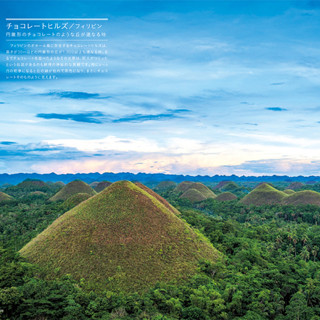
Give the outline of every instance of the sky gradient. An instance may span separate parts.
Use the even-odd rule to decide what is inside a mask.
[[[5,47],[3,32],[1,36],[0,129],[0,173],[33,172],[45,173],[108,172],[139,172],[202,175],[228,174],[245,175],[320,175],[320,1],[252,1],[19,1],[0,1],[2,29],[7,17],[88,18],[108,17],[109,72],[102,76],[80,76],[48,81],[6,81],[4,77]]]

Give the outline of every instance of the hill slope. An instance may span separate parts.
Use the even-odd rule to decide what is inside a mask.
[[[88,289],[98,290],[135,291],[143,291],[160,281],[180,280],[196,273],[199,259],[206,259],[214,263],[219,256],[218,252],[205,237],[197,233],[148,192],[128,181],[120,181],[113,184],[102,192],[80,204],[60,217],[43,232],[21,249],[21,254],[31,262],[39,264],[50,278],[61,274],[70,274],[77,280],[83,279]]]
[[[238,199],[236,198],[238,197],[233,194],[234,193],[229,192],[225,192],[220,194],[215,198],[217,201],[230,201]]]
[[[184,190],[180,198],[184,198],[188,199],[192,202],[199,202],[205,200],[209,198],[216,198],[216,197],[215,193],[208,188],[208,187],[201,183],[195,182],[190,182],[186,181],[179,184],[175,190]]]
[[[254,205],[258,206],[268,204],[280,204],[284,198],[288,196],[287,194],[283,192],[276,189],[270,185],[266,183],[263,183],[258,186],[242,199],[239,201],[247,205]]]
[[[199,191],[195,189],[191,188],[192,189],[189,189],[180,196],[180,198],[185,199],[187,199],[191,201],[192,202],[198,202],[203,201],[207,199],[207,197],[205,196]]]
[[[9,201],[14,199],[9,195],[3,192],[0,192],[0,203],[3,202]]]
[[[302,205],[307,204],[320,205],[320,193],[314,191],[308,190],[303,191],[295,192],[294,194],[290,195],[283,200],[283,203],[287,205]]]
[[[102,181],[98,183],[94,188],[95,191],[99,193],[112,184],[111,182],[107,181]]]
[[[52,197],[51,196],[50,201],[66,200],[66,199],[75,194],[80,193],[86,193],[90,195],[91,196],[95,195],[96,193],[89,185],[84,182],[80,180],[76,180],[71,182],[66,185],[58,192]]]

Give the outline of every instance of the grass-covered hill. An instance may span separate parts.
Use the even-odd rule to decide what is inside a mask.
[[[276,189],[270,185],[266,183],[262,183],[253,190],[243,198],[239,201],[242,203],[246,205],[256,205],[256,206],[272,204],[280,204],[284,198],[288,196],[287,194],[283,192]]]
[[[284,189],[286,190],[282,191],[288,195],[294,194],[296,192],[294,190],[290,189]]]
[[[32,192],[39,191],[46,193],[48,193],[52,192],[51,187],[47,184],[44,182],[40,180],[31,179],[27,179],[15,186],[10,186],[3,191],[8,194],[16,198],[19,198],[27,196]]]
[[[75,194],[66,199],[63,203],[63,207],[67,210],[69,210],[91,197],[88,193],[78,193],[76,194]]]
[[[176,189],[172,190],[176,193],[182,193],[188,190],[190,187],[194,182],[188,181],[184,181],[180,183],[174,188]]]
[[[164,191],[168,190],[173,189],[175,188],[177,184],[175,182],[168,180],[164,180],[166,181],[162,181],[153,189],[156,191]]]
[[[237,196],[230,192],[224,192],[220,194],[215,198],[215,200],[220,201],[229,201],[236,200],[237,198]]]
[[[304,204],[319,205],[320,207],[320,193],[313,191],[309,190],[305,190],[303,191],[299,191],[294,193],[283,199],[283,204],[290,205],[306,205]]]
[[[84,182],[80,180],[76,180],[71,182],[66,185],[52,197],[51,196],[50,201],[56,201],[63,200],[63,201],[67,199],[71,196],[78,193],[86,193],[90,195],[91,196],[95,195],[96,193],[89,185]]]
[[[194,230],[147,191],[128,181],[120,181],[113,184],[102,192],[80,204],[60,217],[44,231],[20,250],[21,255],[30,261],[37,264],[42,268],[42,272],[50,278],[65,274],[71,274],[75,279],[80,280],[87,289],[131,292],[136,291],[140,292],[149,288],[159,281],[179,281],[189,277],[197,272],[199,260],[205,259],[213,263],[219,258],[220,254],[205,237]]]
[[[207,199],[205,195],[204,195],[199,191],[195,189],[191,188],[193,189],[189,189],[183,193],[180,197],[182,199],[187,199],[192,202],[199,202],[203,201]]]
[[[225,186],[232,182],[233,181],[227,180],[223,180],[225,181],[220,181],[215,187],[214,185],[213,189],[217,190],[215,189],[219,190]]]
[[[181,196],[180,194],[180,198],[189,200],[192,202],[198,202],[211,198],[216,198],[216,197],[215,193],[208,188],[208,187],[201,183],[195,182],[182,182],[175,188],[175,192],[177,192],[177,190],[183,190]]]
[[[112,184],[111,182],[107,181],[102,181],[98,183],[94,188],[95,191],[99,193]]]
[[[139,182],[134,183],[140,188],[147,192],[152,196],[154,197],[160,202],[169,210],[173,213],[177,215],[181,214],[180,213],[176,208],[172,206],[169,202],[162,197],[151,189],[147,187],[141,183]]]
[[[304,187],[304,184],[301,182],[292,182],[287,188],[287,189],[291,189],[295,191],[296,190],[298,190]]]
[[[17,185],[16,188],[23,189],[30,192],[33,191],[42,191],[44,192],[49,190],[50,189],[49,185],[44,182],[40,180],[37,180],[27,179]]]
[[[13,200],[13,198],[9,195],[3,192],[0,192],[0,203],[3,202],[5,202]]]

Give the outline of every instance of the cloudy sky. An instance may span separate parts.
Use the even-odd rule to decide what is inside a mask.
[[[135,172],[213,175],[218,174],[257,175],[267,174],[308,175],[320,175],[320,1],[131,1],[0,1],[1,23],[3,31],[1,35],[0,130],[0,172],[74,173],[79,172]],[[107,27],[109,72],[102,76],[88,76],[66,77],[57,80],[29,81],[6,81],[4,72],[5,58],[5,21],[7,17],[88,18],[109,18]]]

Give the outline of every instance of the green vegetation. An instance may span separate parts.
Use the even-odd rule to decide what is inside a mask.
[[[78,193],[86,193],[90,195],[91,196],[95,195],[96,193],[89,185],[84,182],[80,180],[76,180],[71,182],[66,185],[58,192],[52,197],[51,196],[50,201],[56,201],[63,200],[63,201],[69,198],[69,197]]]
[[[95,187],[94,185],[94,190],[98,193],[102,191],[113,183],[109,182],[110,181],[102,181],[98,183],[97,183]]]
[[[291,189],[287,189],[282,192],[286,193],[288,195],[294,194],[295,192],[295,191]]]
[[[198,203],[179,198],[180,194],[165,189],[162,194],[180,213],[179,218],[154,197],[150,189],[128,183],[123,190],[120,183],[113,194],[106,190],[82,203],[64,215],[65,209],[61,202],[47,202],[45,198],[28,194],[24,197],[0,204],[0,319],[31,319],[64,320],[119,319],[123,320],[136,319],[171,320],[177,319],[202,320],[320,320],[320,206],[309,204],[290,205],[278,204],[247,205],[235,200],[222,202],[211,198]],[[60,263],[56,257],[55,265],[36,266],[32,264],[18,254],[19,250],[49,226],[50,234],[59,242],[58,229],[66,225],[60,238],[76,237],[80,243],[65,244],[63,261],[74,260],[74,248],[87,246],[91,252],[85,258],[90,262],[98,260],[102,243],[119,250],[111,260],[119,259],[133,240],[149,251],[151,241],[158,237],[163,246],[157,250],[161,266],[172,263],[170,247],[164,250],[168,240],[179,245],[178,252],[185,250],[190,254],[202,248],[188,247],[186,238],[203,239],[205,247],[209,248],[208,241],[222,253],[222,260],[210,262],[205,258],[196,263],[196,273],[187,278],[182,267],[179,282],[175,278],[170,282],[166,276],[158,283],[148,281],[148,289],[139,292],[127,291],[121,285],[127,275],[123,267],[119,265],[111,278],[114,286],[102,286],[96,293],[88,289],[88,274],[104,265],[117,263],[99,259],[101,266],[84,263],[80,254],[76,260],[87,269],[85,277],[66,275],[56,266]],[[185,228],[182,237],[166,240],[153,234],[159,231],[158,224],[166,216],[174,230],[182,224]],[[142,251],[133,260],[128,251],[128,258],[133,269],[137,263],[141,268],[131,271],[144,276],[153,273],[154,268]],[[100,228],[106,218],[118,236],[123,231],[128,237],[104,237]],[[90,227],[84,234],[82,227],[86,222]],[[119,199],[125,201],[125,206],[115,205]],[[41,277],[49,270],[50,279]],[[135,232],[137,238],[130,240],[131,232]],[[48,247],[56,248],[49,238]],[[139,230],[137,221],[145,221]],[[91,225],[96,222],[97,230],[92,230]],[[182,217],[193,229],[181,222]],[[92,201],[96,206],[86,206]],[[147,221],[140,216],[149,217]],[[121,227],[117,220],[123,221]],[[318,188],[315,184],[309,188]],[[81,238],[77,233],[82,232]],[[284,199],[292,197],[287,195]]]
[[[116,182],[97,195],[80,204],[60,217],[38,236],[20,250],[21,254],[31,262],[39,265],[44,273],[48,278],[53,279],[59,275],[71,274],[76,280],[81,281],[88,290],[110,290],[120,292],[126,292],[143,291],[161,281],[177,281],[188,278],[196,273],[199,260],[206,259],[213,264],[219,257],[218,251],[200,234],[195,232],[175,214],[148,192],[128,181]]]
[[[241,198],[240,202],[247,205],[254,205],[256,206],[268,204],[278,204],[282,202],[282,200],[288,195],[283,192],[276,189],[270,185],[266,183],[263,183],[258,186],[252,191],[242,199]]]

